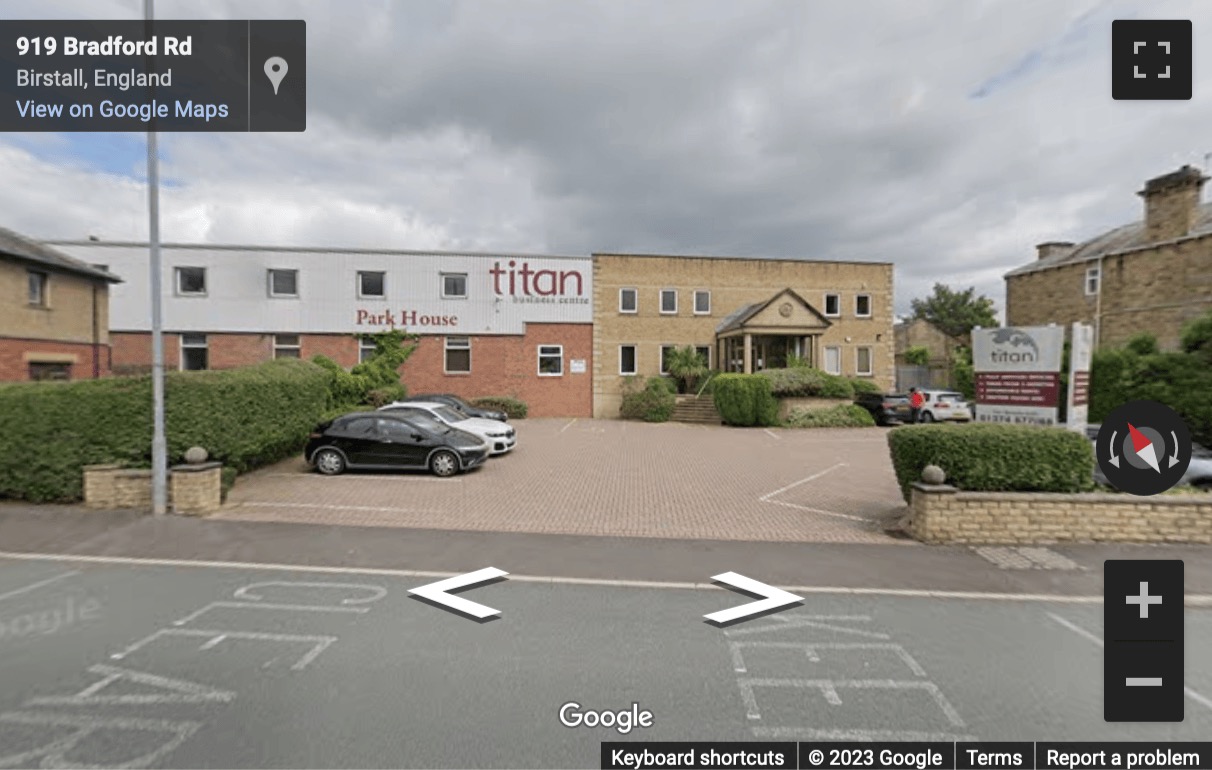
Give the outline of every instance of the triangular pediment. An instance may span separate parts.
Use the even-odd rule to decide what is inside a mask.
[[[799,332],[822,331],[831,326],[831,322],[799,294],[789,287],[775,294],[766,301],[746,306],[731,314],[718,328],[717,333],[724,334],[730,332],[750,330],[768,332],[774,331]]]

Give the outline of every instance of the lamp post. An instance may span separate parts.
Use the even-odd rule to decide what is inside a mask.
[[[167,447],[165,431],[164,396],[164,364],[162,322],[161,255],[159,225],[159,192],[157,138],[153,122],[147,134],[147,155],[149,222],[150,276],[152,341],[153,414],[152,467],[152,498],[154,515],[164,515],[167,511]],[[145,17],[148,35],[152,35],[153,0],[144,0]]]

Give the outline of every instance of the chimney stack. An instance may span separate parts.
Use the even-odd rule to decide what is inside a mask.
[[[1073,249],[1075,244],[1071,242],[1052,241],[1039,244],[1036,246],[1039,261],[1057,255],[1067,253]]]
[[[1137,193],[1145,200],[1145,240],[1150,243],[1180,238],[1190,233],[1198,220],[1202,187],[1209,177],[1204,176],[1200,170],[1185,164],[1181,169],[1147,181],[1143,190]]]

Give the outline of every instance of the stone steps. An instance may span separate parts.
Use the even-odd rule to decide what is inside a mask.
[[[670,421],[720,425],[722,421],[712,399],[706,397],[684,396],[678,396]]]

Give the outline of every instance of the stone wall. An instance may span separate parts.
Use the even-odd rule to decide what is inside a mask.
[[[918,483],[913,486],[910,516],[906,529],[911,536],[923,542],[939,544],[1021,544],[1072,541],[1171,543],[1212,543],[1212,495],[1202,494],[1138,497],[1125,494],[1091,493],[1076,494],[964,492],[950,486]]]
[[[114,465],[91,465],[84,467],[84,504],[89,508],[112,510],[117,509],[153,509],[151,469],[129,469]],[[199,515],[216,511],[221,507],[221,464],[216,462],[176,466],[170,470],[167,497],[170,510],[179,515]]]
[[[831,408],[840,405],[848,405],[854,402],[850,399],[840,399],[797,397],[779,398],[779,419],[784,420],[788,419],[793,411],[806,410],[819,410]]]

